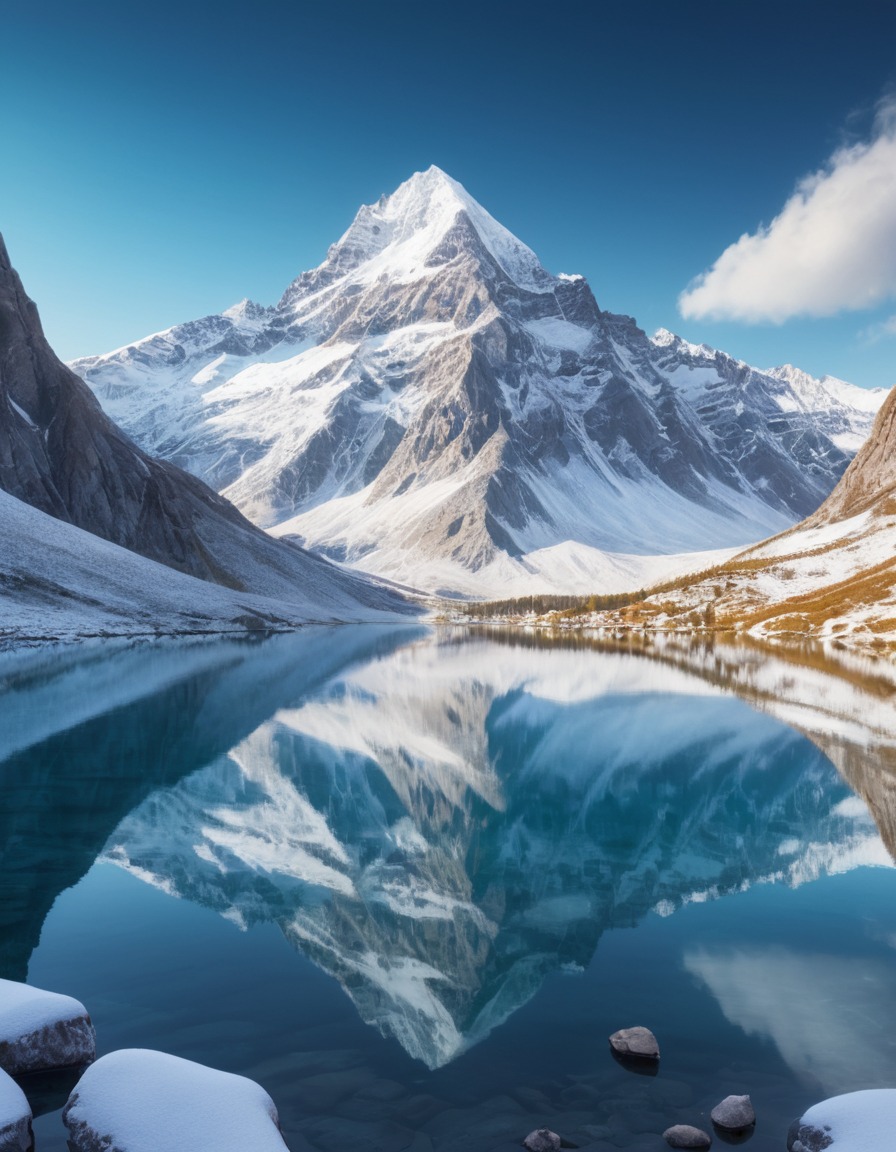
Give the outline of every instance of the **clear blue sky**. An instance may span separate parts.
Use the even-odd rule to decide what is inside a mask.
[[[896,383],[896,331],[884,334],[896,300],[884,297],[872,307],[780,322],[682,318],[677,297],[740,236],[773,221],[802,177],[821,168],[843,143],[871,139],[875,106],[896,84],[896,3],[892,0],[746,0],[541,2],[366,0],[144,3],[37,0],[4,8],[0,44],[0,229],[58,353],[66,358],[103,351],[183,320],[220,310],[245,296],[271,304],[296,274],[319,263],[358,208],[434,162],[538,253],[548,270],[586,274],[601,307],[632,314],[649,332],[660,325],[763,366],[786,361],[872,386]]]

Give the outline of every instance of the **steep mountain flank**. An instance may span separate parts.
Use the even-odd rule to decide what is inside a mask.
[[[896,510],[896,398],[891,394],[880,410],[868,438],[852,462],[834,492],[807,522],[812,525],[835,522],[870,510],[881,516],[886,510]]]
[[[0,487],[10,496],[46,514],[183,573],[235,589],[282,599],[293,608],[314,606],[328,616],[395,607],[394,598],[287,543],[275,541],[252,525],[228,502],[195,477],[142,451],[110,420],[86,385],[54,355],[44,336],[35,304],[28,298],[0,240]],[[41,520],[15,514],[34,529],[34,548],[44,551],[52,534]],[[29,560],[22,555],[20,569],[4,574],[24,580]],[[146,571],[146,581],[158,584],[158,574]],[[198,602],[201,585],[194,590]]]

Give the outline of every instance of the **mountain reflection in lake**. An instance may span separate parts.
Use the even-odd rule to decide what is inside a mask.
[[[657,1134],[674,1121],[707,1124],[707,1111],[727,1092],[751,1092],[761,1119],[753,1147],[782,1147],[788,1121],[818,1095],[894,1083],[896,1052],[887,1021],[896,1005],[894,873],[872,811],[892,844],[892,753],[896,723],[886,691],[756,654],[720,649],[646,654],[502,643],[477,635],[323,628],[259,643],[164,645],[10,675],[3,732],[3,974],[73,993],[89,1004],[102,1047],[156,1046],[258,1078],[275,1095],[293,1148],[408,1147],[514,1148],[529,1129],[546,1123],[583,1147],[656,1148]],[[664,1058],[656,1081],[631,1076],[608,1059],[607,1033],[636,1022],[650,1025],[659,1036]],[[65,1147],[48,1116],[40,1148]],[[783,715],[798,731],[740,699]]]

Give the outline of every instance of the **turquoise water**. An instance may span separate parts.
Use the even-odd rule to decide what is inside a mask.
[[[512,1149],[530,1129],[546,1124],[582,1148],[660,1149],[662,1129],[677,1121],[708,1126],[708,1111],[728,1092],[750,1092],[759,1117],[752,1149],[781,1149],[789,1120],[824,1095],[896,1083],[896,1047],[889,1024],[896,1004],[894,869],[869,809],[813,742],[692,671],[630,654],[507,645],[478,636],[357,628],[315,630],[263,642],[106,647],[90,657],[6,667],[0,707],[0,893],[0,974],[78,996],[92,1012],[101,1053],[125,1046],[158,1048],[251,1076],[272,1093],[291,1149]],[[658,1076],[638,1076],[611,1060],[606,1037],[632,1023],[652,1027],[663,1050]],[[42,1095],[37,1149],[65,1149],[59,1114],[67,1085]]]

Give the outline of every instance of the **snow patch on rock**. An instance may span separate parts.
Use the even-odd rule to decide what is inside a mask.
[[[77,999],[0,978],[0,1068],[13,1075],[85,1063],[95,1059],[95,1032],[86,1009]]]
[[[218,1152],[284,1152],[286,1146],[279,1130],[278,1112],[269,1095],[255,1081],[160,1052],[141,1049],[125,1049],[103,1056],[82,1077],[63,1111],[63,1119],[70,1132],[70,1147],[76,1152],[97,1152],[110,1146],[132,1152],[158,1152],[162,1149],[213,1149]]]
[[[833,1152],[883,1152],[893,1146],[893,1134],[896,1129],[896,1089],[871,1089],[844,1094],[827,1099],[813,1106],[791,1126],[787,1144],[788,1152],[820,1152],[823,1148]]]
[[[7,1073],[0,1071],[0,1151],[5,1152],[32,1152],[32,1112],[24,1092]]]

